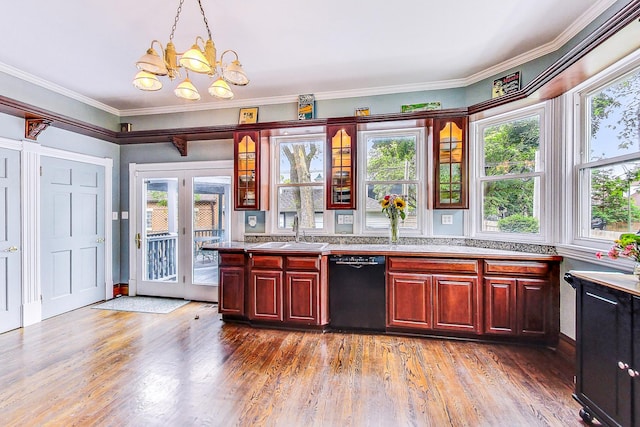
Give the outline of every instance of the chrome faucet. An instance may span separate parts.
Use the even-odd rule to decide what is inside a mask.
[[[299,241],[299,222],[298,215],[295,215],[293,219],[292,231],[293,230],[295,234],[295,242],[298,243]]]

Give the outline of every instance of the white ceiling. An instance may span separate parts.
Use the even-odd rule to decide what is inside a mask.
[[[122,116],[166,111],[260,105],[294,100],[298,94],[315,93],[316,99],[361,96],[463,86],[504,71],[559,48],[612,4],[615,0],[464,0],[434,1],[416,0],[384,1],[327,0],[321,1],[201,0],[218,52],[234,48],[251,81],[247,87],[232,87],[236,95],[233,101],[214,100],[207,92],[208,76],[189,76],[203,96],[196,104],[176,98],[171,91],[179,82],[161,78],[165,88],[157,92],[140,92],[131,83],[136,72],[135,63],[155,39],[166,45],[179,2],[152,0],[64,0],[27,0],[3,4],[0,20],[0,71],[15,75]],[[178,52],[189,48],[197,35],[207,36],[197,0],[185,0],[174,38]]]

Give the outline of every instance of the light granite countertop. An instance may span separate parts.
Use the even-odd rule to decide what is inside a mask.
[[[279,248],[265,243],[230,242],[205,245],[205,249],[224,251],[242,251],[246,252],[279,254],[288,253],[304,253],[330,255],[347,255],[351,254],[366,255],[389,255],[408,256],[485,258],[529,260],[554,261],[561,261],[562,257],[552,254],[545,254],[467,246],[455,246],[431,244],[421,245],[358,244],[311,244],[288,242],[281,242],[283,246]]]

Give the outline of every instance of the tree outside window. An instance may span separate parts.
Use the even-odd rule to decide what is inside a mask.
[[[540,157],[541,140],[540,133],[541,113],[530,116],[498,122],[480,127],[482,154],[482,161],[479,182],[481,194],[482,214],[481,231],[486,232],[540,234],[540,204],[542,193],[541,189],[543,172],[541,168]]]
[[[640,230],[640,100],[640,70],[636,70],[598,89],[587,94],[583,98],[587,134],[581,147],[582,153],[582,161],[578,166],[580,181],[580,199],[590,201],[581,216],[581,236],[609,240],[616,239],[621,232],[634,232]]]

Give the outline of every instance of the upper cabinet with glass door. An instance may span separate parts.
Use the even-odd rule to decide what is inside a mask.
[[[327,135],[327,160],[326,164],[327,170],[327,190],[326,209],[356,209],[355,185],[356,169],[356,124],[344,124],[342,125],[327,125],[326,131]]]
[[[467,150],[467,118],[463,117],[453,118],[434,119],[434,170],[435,176],[434,209],[468,209],[468,173]]]
[[[237,210],[259,210],[259,193],[260,185],[259,183],[260,131],[245,131],[234,133],[234,208]]]

